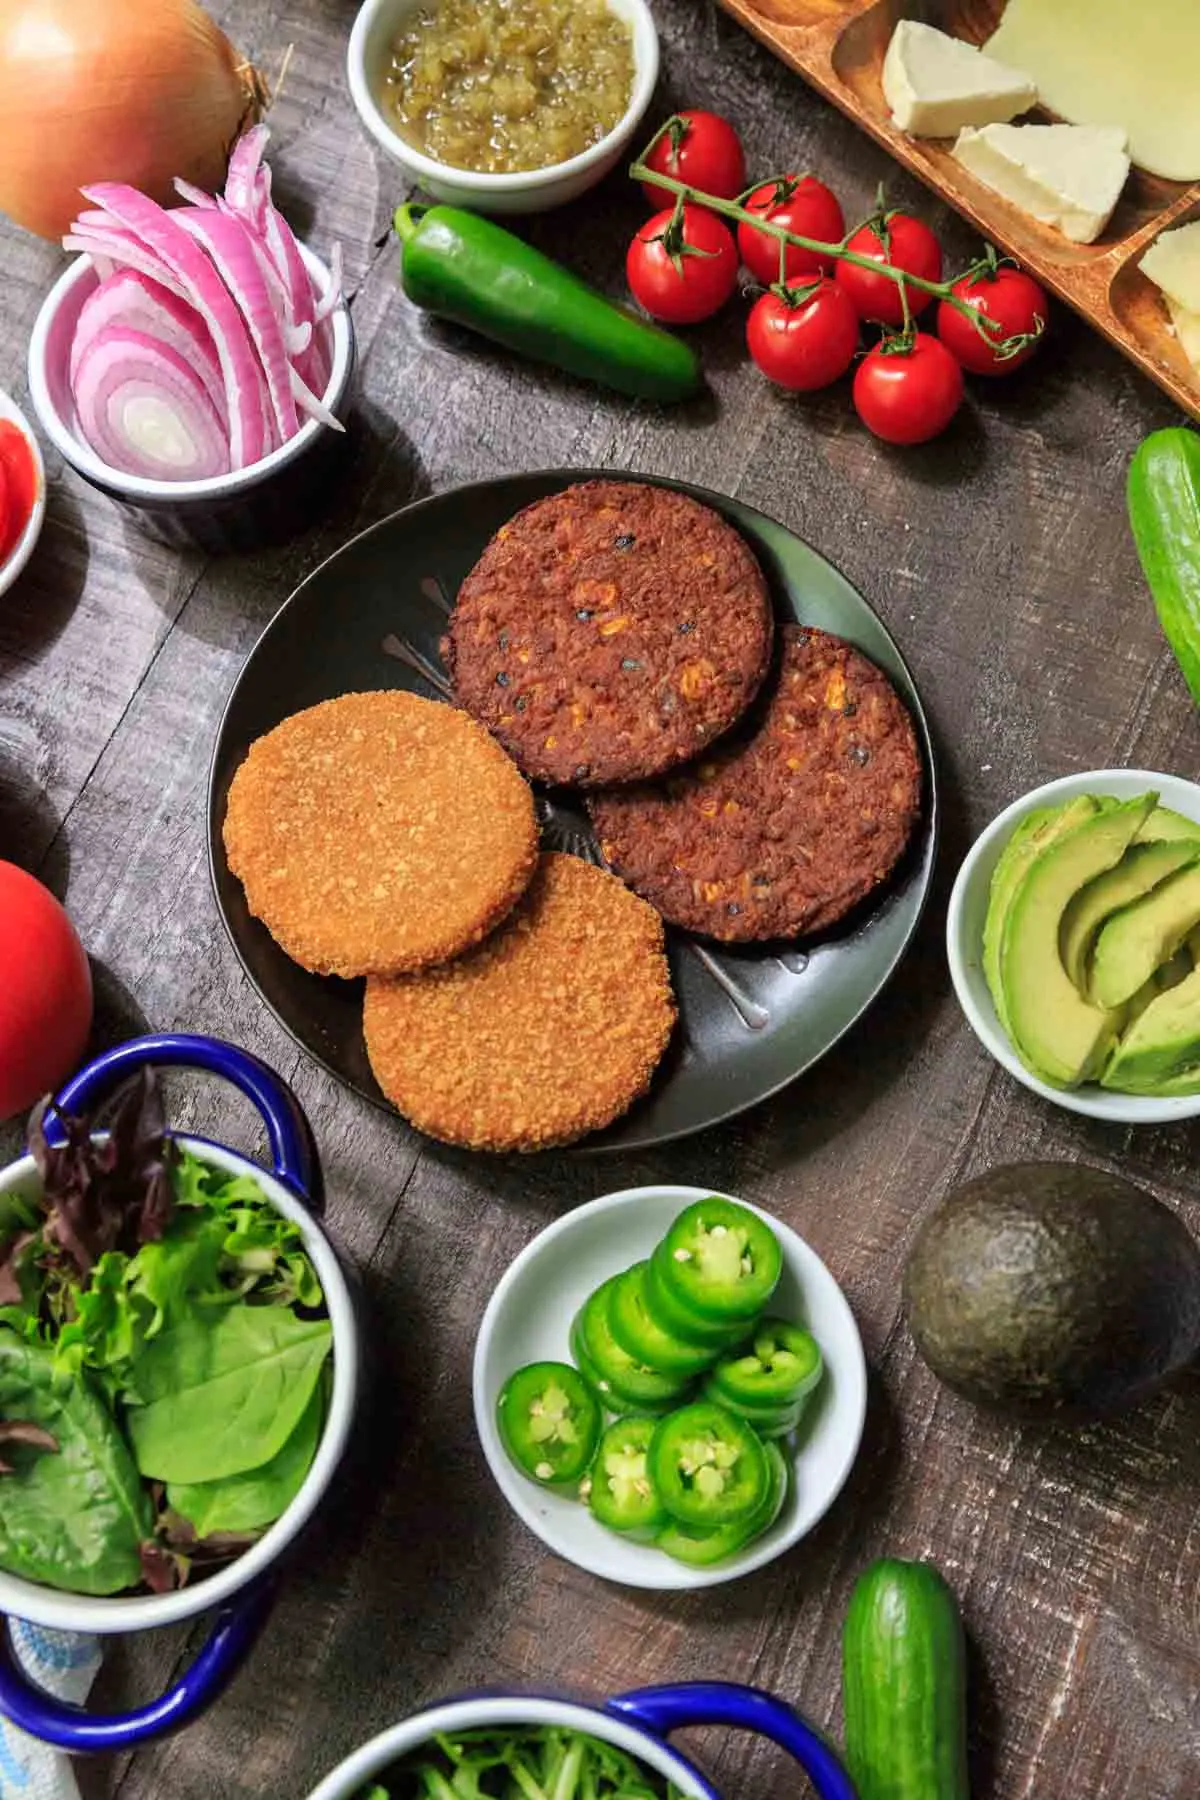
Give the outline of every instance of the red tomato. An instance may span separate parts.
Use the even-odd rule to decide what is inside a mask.
[[[0,1121],[24,1112],[61,1083],[81,1058],[92,1019],[92,987],[89,963],[73,925],[57,900],[33,877],[11,863],[0,861]]]
[[[790,174],[759,186],[745,203],[748,210],[762,214],[772,222],[800,235],[826,242],[840,242],[846,232],[843,211],[832,190],[813,177]],[[743,221],[738,225],[737,238],[742,262],[759,281],[768,286],[779,282],[779,241]],[[795,286],[803,276],[829,271],[833,260],[790,244],[786,253],[785,281]]]
[[[682,210],[682,241],[673,258],[673,208],[653,216],[631,241],[626,261],[627,280],[634,297],[651,317],[674,324],[696,323],[712,315],[727,301],[736,286],[739,262],[733,234],[714,213],[689,205]]]
[[[10,420],[0,420],[0,469],[3,473],[5,502],[0,511],[0,565],[6,560],[23,532],[34,506],[37,486],[37,477],[32,453],[24,433]]]
[[[648,167],[710,195],[725,199],[733,199],[746,190],[746,165],[744,151],[738,135],[726,120],[708,111],[690,109],[677,114],[684,126],[663,134],[645,161]],[[652,209],[660,209],[671,196],[669,191],[643,182],[642,191]]]
[[[890,443],[904,445],[922,443],[937,435],[949,424],[963,399],[964,385],[961,366],[938,338],[918,332],[910,350],[887,351],[886,342],[872,349],[858,366],[853,385],[853,400],[860,418],[872,433]]]
[[[886,246],[876,225],[865,225],[852,235],[846,248],[875,261],[884,262],[932,282],[941,280],[942,254],[937,238],[922,221],[899,211],[886,216]],[[898,281],[842,260],[836,268],[836,278],[852,299],[861,318],[889,325],[901,325],[905,319]],[[914,287],[908,287],[909,305],[913,317],[929,305],[933,297]]]
[[[859,343],[859,319],[851,301],[832,279],[821,277],[810,297],[793,306],[776,293],[763,294],[751,310],[747,326],[747,346],[756,365],[773,382],[792,391],[812,391],[828,386],[848,370]]]
[[[938,303],[937,334],[964,367],[976,374],[1004,375],[1021,366],[1037,349],[1049,314],[1047,296],[1036,281],[1019,269],[1003,265],[994,272],[964,277],[954,283],[951,292],[989,323],[987,342],[973,324],[946,299]],[[997,345],[1019,338],[1028,340],[1007,357],[997,356]]]

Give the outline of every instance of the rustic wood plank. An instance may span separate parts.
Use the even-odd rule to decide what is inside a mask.
[[[972,835],[1016,793],[1066,770],[1122,763],[1200,772],[1197,717],[1155,624],[1123,520],[1123,471],[1140,435],[1176,417],[1162,396],[1079,322],[1061,318],[1041,360],[1007,384],[978,388],[947,439],[914,453],[887,453],[860,433],[842,390],[799,404],[767,389],[743,362],[737,309],[698,331],[713,394],[673,413],[642,409],[512,359],[420,317],[397,291],[395,247],[378,245],[400,189],[355,124],[341,72],[350,14],[344,0],[254,0],[220,9],[244,48],[271,67],[288,41],[297,47],[273,123],[278,192],[319,251],[343,241],[361,358],[355,460],[326,517],[284,550],[220,564],[174,555],[128,533],[110,506],[52,466],[50,520],[36,561],[0,612],[0,850],[41,871],[66,897],[101,972],[97,1043],[152,1025],[214,1030],[249,1045],[294,1081],[323,1145],[332,1233],[363,1272],[375,1386],[355,1462],[288,1582],[256,1656],[220,1707],[174,1742],[83,1774],[88,1799],[297,1797],[363,1736],[437,1695],[482,1682],[563,1683],[597,1693],[695,1672],[759,1680],[837,1731],[839,1626],[855,1572],[882,1549],[935,1557],[959,1589],[978,1652],[974,1725],[977,1800],[1085,1793],[1089,1800],[1181,1800],[1196,1789],[1195,1506],[1200,1385],[1194,1379],[1124,1423],[1069,1437],[986,1421],[936,1387],[898,1320],[898,1271],[920,1215],[952,1181],[1014,1156],[1083,1157],[1143,1179],[1200,1226],[1193,1186],[1196,1128],[1127,1133],[1044,1107],[995,1068],[970,1035],[950,994],[940,940],[949,881]],[[350,534],[418,495],[509,469],[565,464],[667,472],[734,494],[804,533],[876,604],[908,656],[939,735],[947,819],[937,889],[913,953],[867,1020],[802,1083],[733,1125],[654,1155],[490,1162],[441,1151],[340,1089],[302,1057],[258,1005],[223,938],[205,873],[204,795],[209,749],[227,691],[260,630],[297,581]],[[865,1452],[840,1503],[797,1554],[712,1598],[627,1594],[548,1558],[500,1502],[474,1441],[469,1362],[479,1311],[513,1254],[551,1217],[595,1192],[664,1178],[729,1188],[779,1212],[825,1257],[856,1307],[874,1374]],[[735,118],[761,167],[812,167],[864,212],[880,179],[933,220],[959,263],[973,252],[971,233],[712,5],[662,0],[663,105],[705,102]],[[527,224],[532,238],[617,294],[623,244],[644,213],[617,176],[578,208]],[[24,341],[56,255],[0,225],[10,295],[0,333],[0,376],[20,393]],[[796,1783],[778,1757],[731,1736],[703,1747],[729,1799],[783,1800]],[[145,1693],[177,1663],[188,1634],[165,1633],[113,1651],[102,1682],[108,1700]],[[180,1124],[253,1147],[261,1138],[247,1110],[208,1085],[171,1084]]]

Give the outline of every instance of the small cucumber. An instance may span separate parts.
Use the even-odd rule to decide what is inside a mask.
[[[1149,435],[1134,454],[1128,478],[1128,508],[1135,542],[1161,625],[1196,703],[1200,706],[1200,434],[1186,428],[1167,428]]]
[[[965,1649],[962,1626],[955,1598],[939,1572],[927,1563],[884,1559],[870,1566],[859,1579],[852,1594],[843,1634],[843,1685],[846,1757],[860,1800],[969,1800],[966,1748]]]

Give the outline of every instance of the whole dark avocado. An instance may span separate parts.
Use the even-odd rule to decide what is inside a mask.
[[[905,1267],[904,1300],[910,1329],[922,1357],[941,1381],[979,1405],[1020,1416],[1082,1424],[1142,1401],[1200,1353],[1200,1249],[1178,1217],[1150,1193],[1109,1172],[1075,1163],[1025,1163],[998,1167],[952,1190],[922,1225]]]

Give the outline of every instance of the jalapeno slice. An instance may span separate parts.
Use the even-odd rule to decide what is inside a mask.
[[[660,1422],[651,1442],[648,1467],[666,1511],[678,1521],[705,1529],[748,1517],[761,1507],[769,1488],[768,1464],[762,1441],[747,1423],[725,1408],[704,1400],[678,1409]]]
[[[746,1207],[717,1195],[687,1206],[673,1224],[655,1254],[655,1265],[666,1288],[684,1305],[702,1319],[718,1323],[751,1319],[765,1308],[778,1283],[782,1268],[781,1247],[769,1225]]]
[[[618,1277],[612,1277],[592,1293],[578,1316],[578,1335],[588,1359],[617,1400],[624,1403],[618,1410],[634,1410],[678,1403],[688,1390],[689,1378],[676,1374],[665,1374],[642,1363],[623,1349],[613,1333],[610,1321],[610,1308]]]
[[[651,1418],[631,1416],[614,1421],[603,1433],[590,1471],[581,1485],[581,1493],[594,1517],[609,1529],[626,1535],[653,1538],[669,1519],[646,1466],[649,1447],[657,1423]]]
[[[777,1407],[751,1406],[728,1399],[709,1377],[702,1386],[701,1394],[704,1399],[724,1407],[751,1426],[758,1436],[765,1440],[785,1437],[798,1427],[806,1403],[801,1399]]]
[[[646,1305],[652,1320],[664,1331],[682,1341],[707,1350],[710,1362],[745,1338],[749,1323],[744,1320],[717,1322],[705,1318],[679,1299],[662,1278],[660,1267],[662,1248],[660,1244],[648,1262],[644,1279]]]
[[[515,1372],[503,1386],[496,1407],[497,1424],[506,1452],[520,1471],[543,1485],[551,1486],[579,1481],[594,1457],[602,1423],[599,1403],[577,1370],[568,1364],[549,1361],[528,1365]]]
[[[719,1392],[713,1397],[744,1406],[783,1406],[807,1396],[819,1383],[823,1370],[822,1352],[813,1335],[804,1328],[777,1318],[765,1318],[758,1323],[749,1342],[737,1353],[723,1358],[712,1367],[711,1383]]]
[[[776,1443],[770,1442],[764,1445],[769,1471],[769,1491],[759,1510],[747,1519],[706,1530],[688,1526],[672,1519],[655,1538],[656,1547],[680,1562],[696,1567],[712,1566],[728,1558],[765,1533],[776,1521],[786,1500],[790,1484],[790,1466]]]
[[[609,1311],[609,1321],[612,1333],[620,1347],[642,1364],[665,1374],[690,1377],[707,1370],[712,1364],[716,1349],[706,1346],[698,1346],[664,1328],[652,1312],[647,1295],[648,1262],[639,1262],[620,1276],[613,1287]]]
[[[634,1412],[663,1417],[678,1405],[676,1397],[653,1400],[638,1400],[617,1391],[610,1379],[603,1374],[590,1355],[582,1334],[581,1315],[577,1315],[572,1324],[570,1335],[570,1353],[579,1371],[605,1411],[615,1415]]]

